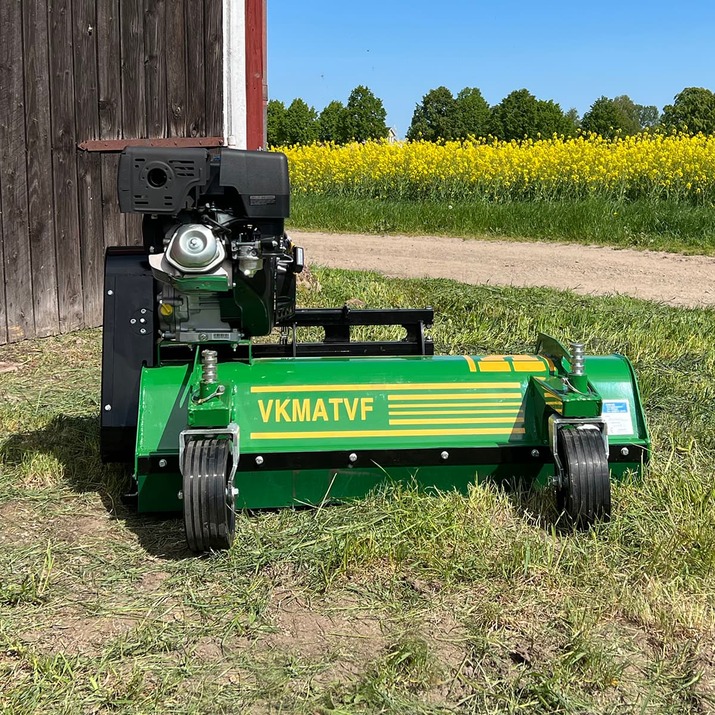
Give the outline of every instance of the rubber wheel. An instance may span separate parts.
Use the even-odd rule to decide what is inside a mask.
[[[611,502],[610,471],[602,437],[598,429],[563,428],[558,432],[557,445],[564,472],[562,486],[557,489],[557,505],[569,524],[579,529],[587,529],[596,523],[609,521],[611,514]]]
[[[182,463],[184,520],[187,544],[192,551],[203,552],[230,548],[235,534],[235,516],[232,486],[227,484],[230,446],[226,439],[204,438],[186,442]]]

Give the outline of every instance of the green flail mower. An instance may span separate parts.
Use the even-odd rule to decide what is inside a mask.
[[[103,459],[133,464],[138,509],[143,512],[183,512],[188,546],[196,552],[227,548],[232,544],[237,510],[316,504],[359,497],[388,480],[414,481],[424,488],[465,490],[478,479],[554,487],[565,521],[582,529],[611,516],[610,478],[642,469],[651,447],[631,362],[621,355],[586,356],[582,344],[565,345],[540,334],[533,355],[436,356],[427,331],[433,320],[432,309],[358,310],[344,308],[306,309],[296,308],[296,276],[304,266],[303,252],[284,232],[290,193],[286,156],[278,153],[218,149],[129,148],[121,155],[118,178],[120,211],[143,214],[143,246],[109,248],[105,268],[101,441]],[[361,340],[362,326],[402,326],[400,340]],[[276,340],[256,340],[275,331]]]

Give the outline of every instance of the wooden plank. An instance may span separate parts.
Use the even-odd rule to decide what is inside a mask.
[[[8,343],[6,311],[6,289],[7,285],[5,280],[4,259],[4,239],[2,222],[0,219],[0,345]],[[2,185],[0,182],[0,215],[2,215]]]
[[[204,68],[204,2],[197,0],[190,0],[185,6],[186,31],[185,36],[186,48],[186,80],[189,90],[187,98],[187,115],[186,136],[205,136],[206,121],[205,112],[205,104],[206,92]]]
[[[114,140],[122,137],[121,64],[120,13],[120,0],[97,0],[98,61],[100,134],[102,140]],[[118,161],[110,157],[101,157],[101,171],[104,247],[126,245],[126,229],[124,215],[119,212],[116,186]]]
[[[172,0],[170,12],[166,13],[166,25],[165,29],[166,45],[167,98],[168,118],[168,135],[182,137],[187,135],[187,105],[186,62],[186,28],[184,18],[184,10],[185,0]],[[187,0],[192,3],[197,0]]]
[[[165,0],[144,0],[144,16],[146,92],[147,137],[165,137],[168,125],[167,108],[165,26]]]
[[[102,204],[104,232],[104,249],[113,246],[126,245],[127,237],[125,215],[119,212],[117,188],[117,177],[119,161],[119,154],[100,154],[100,159],[102,170],[101,200]]]
[[[206,39],[204,67],[205,75],[204,82],[206,89],[206,106],[205,111],[206,121],[205,132],[207,136],[224,136],[223,107],[223,0],[205,0],[204,19],[205,35]]]
[[[50,98],[52,125],[51,136],[53,159],[53,184],[55,215],[55,233],[60,329],[64,332],[83,327],[83,309],[77,185],[75,113],[74,100],[74,69],[71,49],[73,38],[70,0],[48,0],[50,87]]]
[[[120,19],[119,14],[120,0],[96,0],[97,18],[98,66],[100,134],[101,139],[116,139],[122,137],[121,128],[122,107],[121,96],[121,64]]]
[[[141,138],[146,136],[146,126],[145,103],[146,99],[144,61],[145,56],[144,39],[143,0],[123,0],[120,5],[121,11],[121,73],[123,134],[124,138]]]
[[[126,214],[125,217],[127,232],[127,245],[140,245],[143,243],[142,222],[143,216],[139,214]]]
[[[0,184],[2,188],[2,213],[5,274],[5,309],[8,341],[13,342],[34,336],[34,321],[31,254],[28,224],[28,210],[24,89],[24,60],[22,10],[20,0],[3,0],[0,4],[0,26],[3,36],[0,45]]]
[[[40,337],[55,334],[59,331],[59,315],[57,291],[57,272],[55,246],[54,206],[52,184],[52,156],[50,138],[51,133],[47,11],[47,0],[23,0],[23,30],[25,41],[25,88],[26,118],[29,234],[32,262],[33,301],[35,321],[35,334]]]
[[[145,57],[144,41],[143,0],[123,0],[120,4],[121,30],[121,75],[122,97],[122,136],[131,139],[146,137],[145,86],[144,55]],[[131,245],[135,239],[135,231],[130,216],[125,216],[126,242]]]
[[[85,326],[97,326],[101,321],[103,298],[102,292],[104,243],[102,234],[103,228],[103,219],[101,193],[101,160],[99,156],[82,152],[77,156],[77,183],[79,203],[79,221],[81,254],[84,318]],[[79,139],[98,140],[100,132],[97,40],[96,36],[97,16],[95,0],[74,0],[73,15],[73,36],[74,66],[83,68],[75,84],[76,131]]]

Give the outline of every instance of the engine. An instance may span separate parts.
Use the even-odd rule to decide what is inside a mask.
[[[162,342],[180,344],[236,342],[270,333],[274,326],[290,321],[295,312],[295,275],[303,269],[303,250],[293,245],[284,230],[284,221],[289,212],[289,187],[287,161],[283,154],[222,149],[213,156],[206,150],[196,149],[179,152],[171,148],[128,148],[121,156],[119,174],[120,210],[143,214],[143,243],[157,288],[157,335]]]

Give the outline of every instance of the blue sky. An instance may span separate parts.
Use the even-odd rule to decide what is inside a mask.
[[[526,88],[541,99],[554,99],[565,110],[574,106],[582,115],[597,97],[627,94],[637,103],[662,106],[671,102],[675,94],[687,86],[702,86],[715,90],[715,2],[681,0],[621,1],[605,0],[589,3],[508,0],[504,2],[369,0],[350,2],[319,0],[268,0],[268,78],[270,98],[288,102],[299,96],[320,111],[331,99],[345,100],[356,85],[365,84],[384,102],[390,124],[402,137],[409,126],[414,108],[427,91],[443,84],[456,93],[465,86],[477,86],[490,104],[495,104],[514,89]]]

